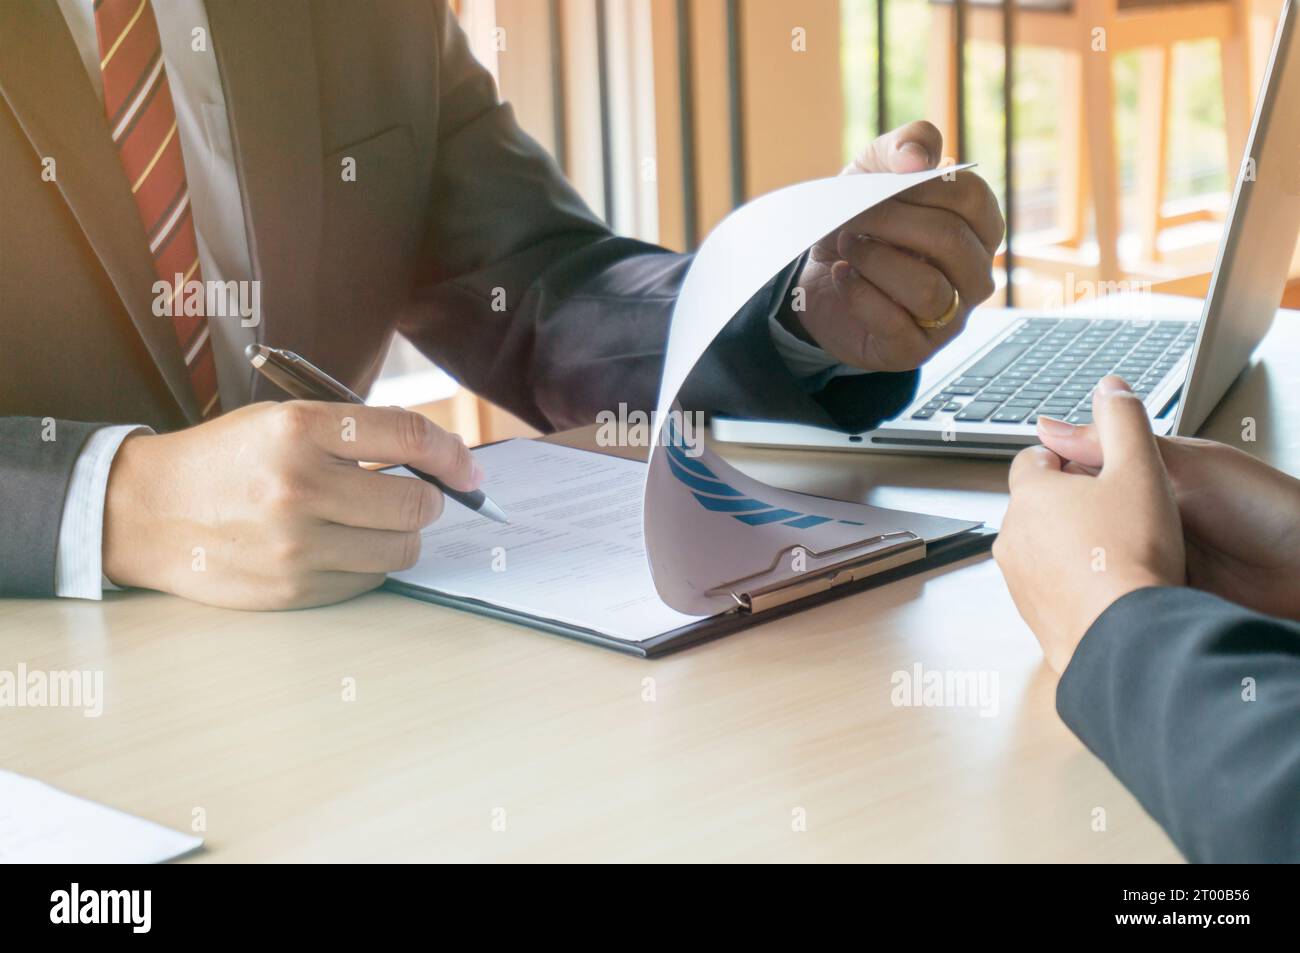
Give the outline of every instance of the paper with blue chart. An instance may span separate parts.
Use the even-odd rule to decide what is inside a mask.
[[[802,183],[770,193],[737,209],[713,230],[697,253],[678,298],[672,320],[656,414],[655,439],[649,461],[643,514],[645,546],[658,596],[677,611],[702,615],[723,611],[735,604],[725,584],[743,578],[754,588],[800,575],[843,560],[845,546],[905,529],[933,542],[973,528],[979,524],[805,496],[751,480],[705,447],[694,457],[674,437],[676,397],[700,357],[737,311],[777,273],[811,245],[858,214],[911,187],[966,167],[899,175],[848,175]],[[874,549],[886,549],[891,543],[882,540]],[[779,558],[786,553],[802,554],[797,558]],[[814,553],[837,553],[820,559]]]
[[[738,210],[716,228],[698,251],[675,307],[655,422],[644,436],[655,440],[648,463],[530,440],[511,440],[474,450],[487,475],[482,488],[510,515],[510,525],[500,525],[452,503],[424,533],[418,565],[391,576],[390,588],[417,596],[426,593],[551,621],[637,643],[735,608],[732,597],[710,589],[778,567],[757,582],[777,580],[841,560],[861,542],[905,528],[931,542],[971,529],[978,524],[807,496],[753,481],[697,442],[668,448],[658,439],[681,386],[703,352],[742,305],[803,250],[856,214],[942,171],[905,175],[853,175],[805,183],[764,196]],[[780,562],[777,556],[797,546],[803,557]],[[816,556],[835,549],[832,559]]]

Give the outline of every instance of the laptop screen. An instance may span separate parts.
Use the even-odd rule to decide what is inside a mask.
[[[1282,296],[1300,232],[1300,53],[1296,36],[1297,0],[1284,0],[1270,61],[1262,86],[1215,267],[1173,432],[1189,436],[1196,432],[1242,370],[1271,325]]]

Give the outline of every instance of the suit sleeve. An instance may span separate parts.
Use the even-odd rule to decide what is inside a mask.
[[[28,417],[0,417],[0,528],[0,596],[50,597],[56,595],[56,558],[64,503],[76,462],[89,435],[104,425]]]
[[[491,76],[473,59],[455,18],[439,3],[440,32],[438,149],[429,222],[415,297],[399,322],[400,331],[454,377],[543,430],[590,424],[601,409],[649,409],[655,405],[670,314],[691,259],[643,242],[615,236],[586,206],[545,151],[519,128],[510,105],[499,102]],[[831,394],[810,395],[790,371],[772,343],[767,321],[792,283],[799,263],[792,263],[746,305],[700,361],[681,398],[690,409],[862,429],[902,410],[916,389],[916,373],[864,375],[838,383]]]
[[[1118,599],[1097,620],[1083,638],[1058,687],[1057,708],[1063,720],[1139,799],[1188,859],[1197,862],[1275,862],[1300,860],[1300,624],[1263,616],[1196,589],[1171,587],[1142,589]]]

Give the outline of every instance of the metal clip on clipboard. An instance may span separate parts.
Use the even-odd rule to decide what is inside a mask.
[[[925,558],[927,545],[923,538],[909,531],[897,531],[852,543],[819,553],[798,545],[786,547],[778,552],[772,563],[766,570],[722,584],[707,591],[708,596],[729,595],[743,613],[756,613],[784,605],[826,590]],[[851,556],[838,563],[818,568],[798,577],[747,589],[746,584],[770,575],[795,551],[802,550],[812,559],[822,559],[847,550],[855,550],[889,541],[889,546],[856,556]]]

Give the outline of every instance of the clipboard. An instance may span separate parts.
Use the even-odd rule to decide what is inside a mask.
[[[729,610],[639,642],[494,605],[480,600],[464,598],[390,578],[382,588],[407,597],[508,622],[645,659],[658,658],[863,591],[935,569],[989,551],[996,536],[995,530],[983,526],[931,544],[908,531],[900,531],[868,554],[852,556],[781,585],[749,586],[754,577],[731,581],[726,592],[736,604]],[[774,554],[773,566],[786,555],[785,551]]]

